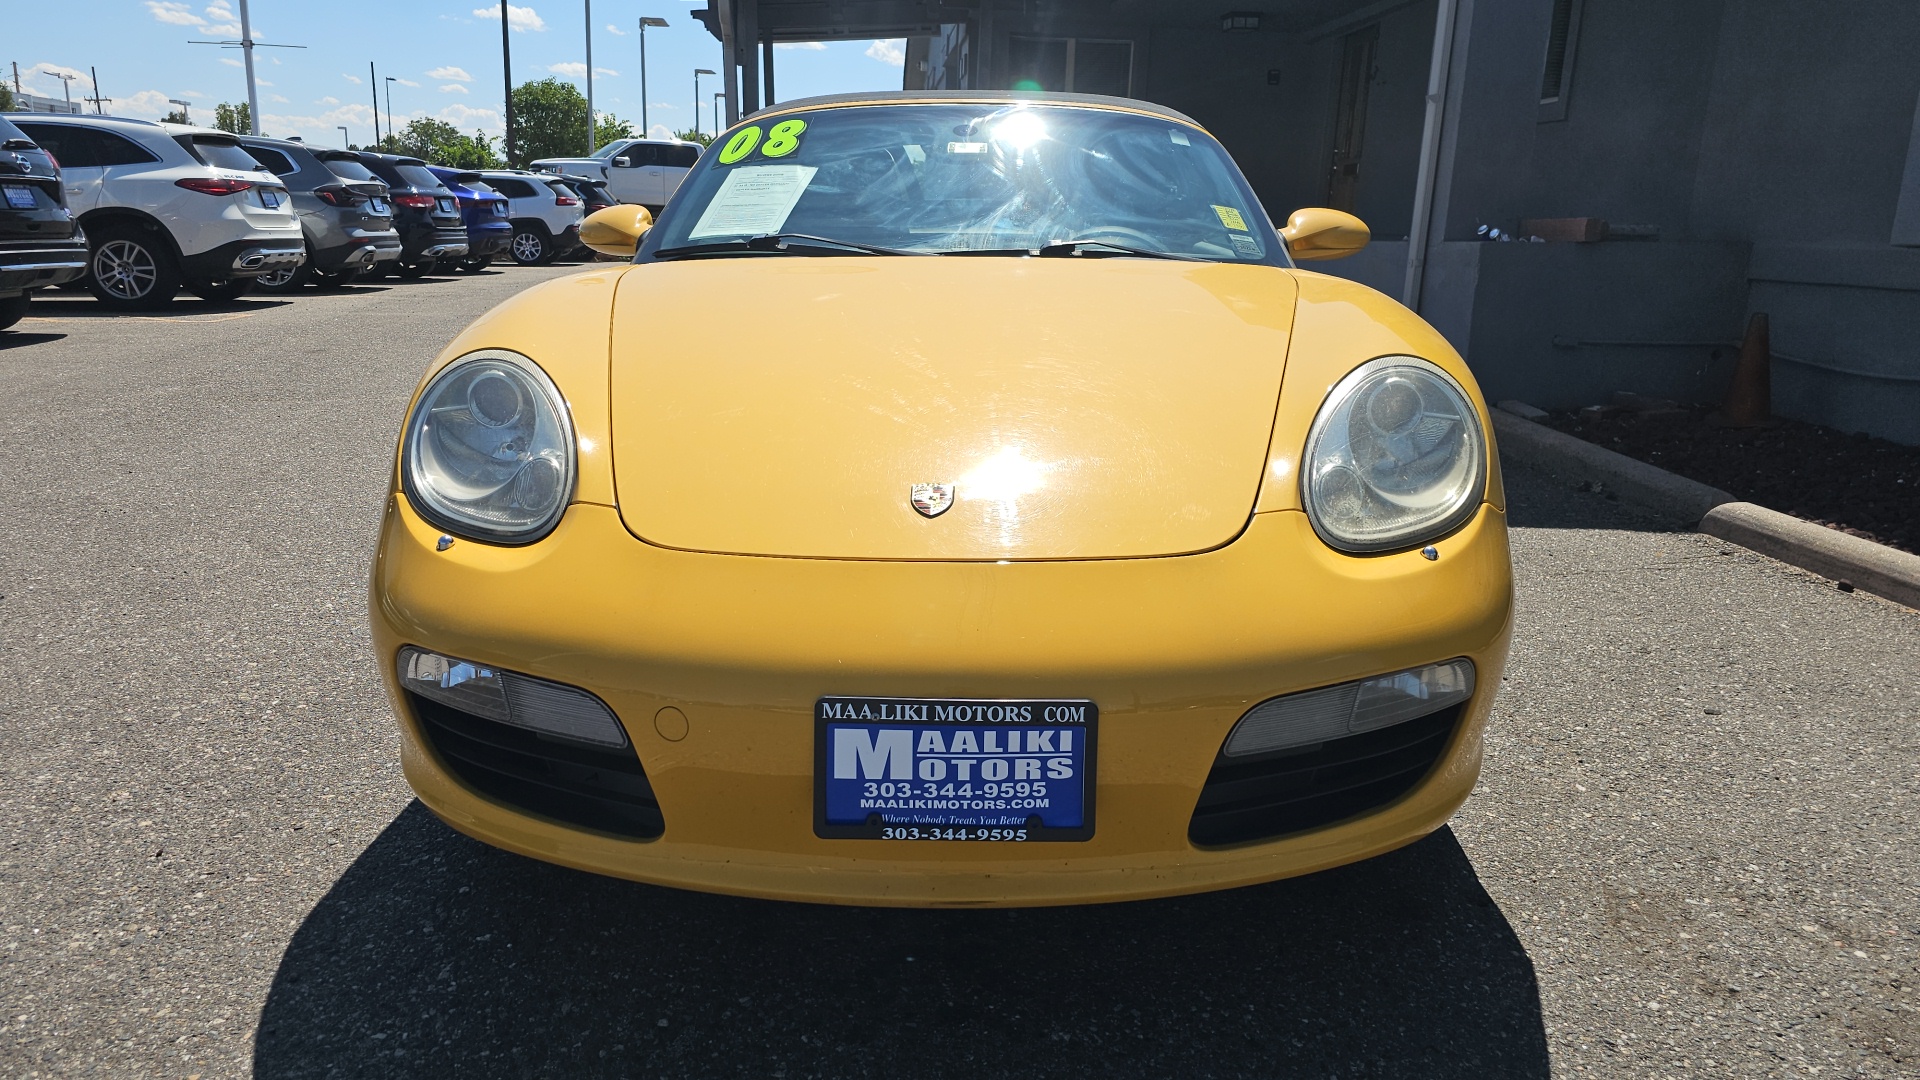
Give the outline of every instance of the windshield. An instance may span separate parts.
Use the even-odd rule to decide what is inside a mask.
[[[662,221],[649,235],[641,257],[666,248],[723,243],[765,234],[798,233],[905,251],[934,253],[989,252],[1016,254],[1073,241],[1102,241],[1136,251],[1184,257],[1286,265],[1277,237],[1225,150],[1202,131],[1168,119],[1104,109],[1024,103],[856,106],[815,111],[738,128],[701,158]]]
[[[623,140],[610,143],[593,152],[589,158],[603,160],[608,159],[629,144]]]

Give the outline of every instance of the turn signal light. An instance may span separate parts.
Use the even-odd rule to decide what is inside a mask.
[[[1254,707],[1243,716],[1226,740],[1222,753],[1226,758],[1237,758],[1319,743],[1376,730],[1420,718],[1469,699],[1475,686],[1475,670],[1471,660],[1459,658],[1440,663],[1271,699]]]
[[[181,188],[208,195],[223,196],[240,193],[255,186],[253,182],[241,180],[203,177],[189,177],[176,180],[175,185]]]
[[[624,729],[607,706],[588,691],[407,646],[401,649],[396,660],[402,688],[466,713],[549,736],[608,748],[624,748],[630,745]]]

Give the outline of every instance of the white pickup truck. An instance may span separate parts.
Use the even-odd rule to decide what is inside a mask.
[[[698,159],[701,148],[697,143],[664,140],[622,139],[607,144],[586,158],[543,158],[530,163],[535,171],[557,174],[573,174],[606,180],[610,196],[621,202],[639,204],[657,214]]]

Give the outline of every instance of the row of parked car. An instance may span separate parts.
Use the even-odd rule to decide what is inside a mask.
[[[230,299],[254,290],[287,292],[309,284],[326,287],[387,276],[417,277],[441,270],[478,271],[502,256],[528,266],[588,252],[578,241],[579,224],[588,213],[621,200],[609,193],[609,171],[635,192],[631,199],[657,211],[687,168],[665,178],[642,163],[697,158],[697,146],[624,139],[591,158],[535,163],[551,171],[452,169],[407,156],[311,147],[299,141],[241,135],[191,126],[105,116],[14,114],[0,120],[0,330],[23,318],[34,289],[79,283],[110,308],[141,309],[167,304],[181,288],[208,299]]]

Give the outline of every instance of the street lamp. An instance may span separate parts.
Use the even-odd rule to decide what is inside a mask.
[[[350,139],[348,134],[348,130],[346,126],[338,126],[337,128],[342,134],[342,149],[350,147]]]
[[[394,137],[395,133],[391,112],[391,92],[392,84],[397,81],[397,77],[385,77],[386,88],[386,106],[387,128],[389,138]]]
[[[63,95],[67,103],[71,104],[70,85],[78,76],[63,73],[44,67],[41,71],[63,81]],[[698,89],[696,75],[696,107]]]
[[[713,120],[716,139],[721,130],[720,125],[720,106],[721,102],[724,97],[724,92],[715,92],[713,95]]]
[[[179,99],[168,99],[168,103],[179,106],[183,123],[191,124],[190,113],[190,108],[191,102]]]
[[[649,137],[650,128],[648,122],[645,32],[649,26],[664,28],[669,25],[665,19],[656,17],[641,17],[639,21],[641,86],[642,102],[642,137]]]
[[[695,92],[693,102],[694,106],[692,119],[694,133],[698,134],[698,108],[700,97],[699,79],[701,75],[713,75],[718,73],[709,69],[694,69],[694,88]]]

